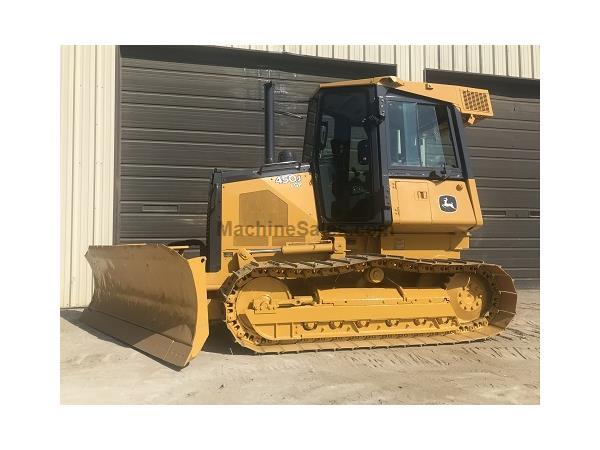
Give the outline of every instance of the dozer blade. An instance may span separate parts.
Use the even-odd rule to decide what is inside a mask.
[[[173,249],[157,244],[134,244],[136,245],[91,246],[85,256],[93,271],[95,288],[90,305],[83,313],[81,318],[83,322],[140,350],[179,367],[184,367],[201,349],[209,334],[205,266],[205,258],[201,257],[187,260]]]

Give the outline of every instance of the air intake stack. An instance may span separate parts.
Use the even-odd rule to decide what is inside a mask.
[[[274,84],[270,81],[264,84],[264,111],[265,115],[264,134],[265,156],[265,164],[272,164],[274,161]]]

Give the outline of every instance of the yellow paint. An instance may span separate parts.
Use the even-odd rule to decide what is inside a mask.
[[[393,223],[392,228],[394,233],[444,232],[449,233],[465,232],[477,226],[475,205],[471,198],[470,191],[464,181],[446,180],[442,181],[403,179],[392,178],[390,182],[390,188]],[[440,199],[451,195],[456,201],[456,210],[452,212],[444,212],[440,206]]]

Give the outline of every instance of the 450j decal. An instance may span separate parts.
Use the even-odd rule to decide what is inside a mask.
[[[275,177],[274,181],[278,184],[291,184],[293,187],[298,188],[301,186],[301,176],[296,174],[285,174],[287,175],[283,175]]]

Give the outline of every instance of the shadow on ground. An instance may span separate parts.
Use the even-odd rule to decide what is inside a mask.
[[[242,355],[254,354],[255,353],[235,343],[229,331],[224,323],[220,322],[211,322],[209,328],[209,335],[202,349],[202,352],[221,354]],[[67,321],[75,326],[99,339],[116,344],[122,347],[130,347],[129,345],[122,342],[91,327],[80,320],[83,309],[61,309],[60,316]],[[148,356],[167,366],[178,370],[178,368],[148,354]]]

